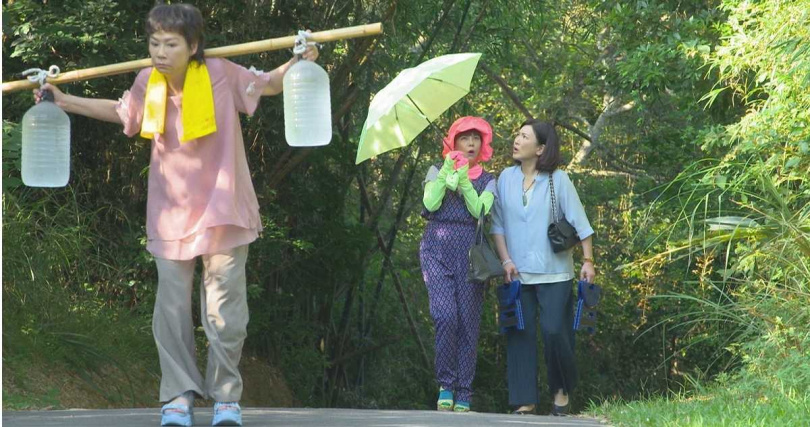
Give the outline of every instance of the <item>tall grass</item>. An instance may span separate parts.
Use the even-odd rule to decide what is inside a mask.
[[[152,396],[141,396],[139,384],[156,376],[157,369],[150,330],[150,316],[140,303],[140,299],[147,299],[150,292],[131,278],[147,275],[137,240],[127,243],[117,239],[136,237],[137,229],[110,237],[100,226],[108,215],[126,216],[112,208],[89,212],[81,207],[81,196],[71,187],[61,190],[43,190],[14,187],[4,189],[3,200],[3,368],[17,383],[9,385],[21,396],[29,392],[35,396],[43,391],[37,387],[50,387],[54,385],[32,384],[26,371],[66,371],[81,378],[87,387],[86,392],[98,394],[96,400],[133,405],[141,405],[152,400]],[[5,401],[17,402],[17,408],[35,407],[39,405],[20,396],[8,395],[4,386]],[[110,245],[131,246],[133,250],[114,253],[107,249]]]
[[[680,292],[665,292],[652,298],[678,305],[679,310],[653,325],[647,331],[665,326],[683,336],[681,353],[696,345],[713,348],[713,356],[703,360],[693,372],[684,373],[690,385],[669,397],[634,403],[611,402],[591,409],[596,413],[608,416],[621,425],[794,425],[805,421],[810,403],[810,360],[806,357],[810,346],[810,243],[810,196],[807,190],[808,177],[781,173],[755,158],[746,162],[720,161],[715,164],[701,163],[686,171],[673,182],[654,210],[653,216],[661,217],[664,210],[675,212],[675,219],[664,234],[665,248],[624,268],[633,268],[643,265],[659,265],[688,258],[695,280],[683,282]]]

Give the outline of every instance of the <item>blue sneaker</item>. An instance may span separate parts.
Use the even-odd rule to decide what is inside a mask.
[[[170,404],[163,405],[161,412],[161,426],[193,426],[193,408],[189,406],[181,404]]]
[[[437,410],[442,411],[450,411],[453,409],[454,399],[452,391],[440,387],[439,395],[437,402]]]
[[[214,416],[212,422],[212,426],[242,426],[241,408],[238,402],[216,402],[214,406]]]

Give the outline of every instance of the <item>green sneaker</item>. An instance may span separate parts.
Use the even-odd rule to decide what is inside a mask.
[[[453,398],[453,394],[451,391],[447,390],[442,387],[440,387],[438,399],[437,404],[437,410],[442,411],[449,411],[453,410],[453,406],[454,402]]]
[[[457,401],[454,406],[453,410],[455,411],[453,412],[470,412],[470,404],[469,402],[461,401]]]

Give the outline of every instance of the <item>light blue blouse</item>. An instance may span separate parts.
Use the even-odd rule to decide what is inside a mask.
[[[547,274],[559,275],[567,273],[574,277],[573,248],[559,253],[553,253],[548,237],[548,228],[551,222],[551,203],[548,173],[543,172],[536,177],[527,209],[523,205],[523,174],[519,165],[505,169],[498,178],[496,199],[493,208],[493,221],[490,233],[505,236],[508,252],[518,271],[522,273]],[[575,228],[580,238],[584,239],[594,234],[578,195],[566,172],[558,168],[553,174],[554,189],[557,200],[558,215],[562,214]]]

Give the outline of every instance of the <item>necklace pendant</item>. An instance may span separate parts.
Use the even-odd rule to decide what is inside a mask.
[[[522,197],[522,201],[524,206],[528,205],[527,204],[527,197],[525,192]]]

